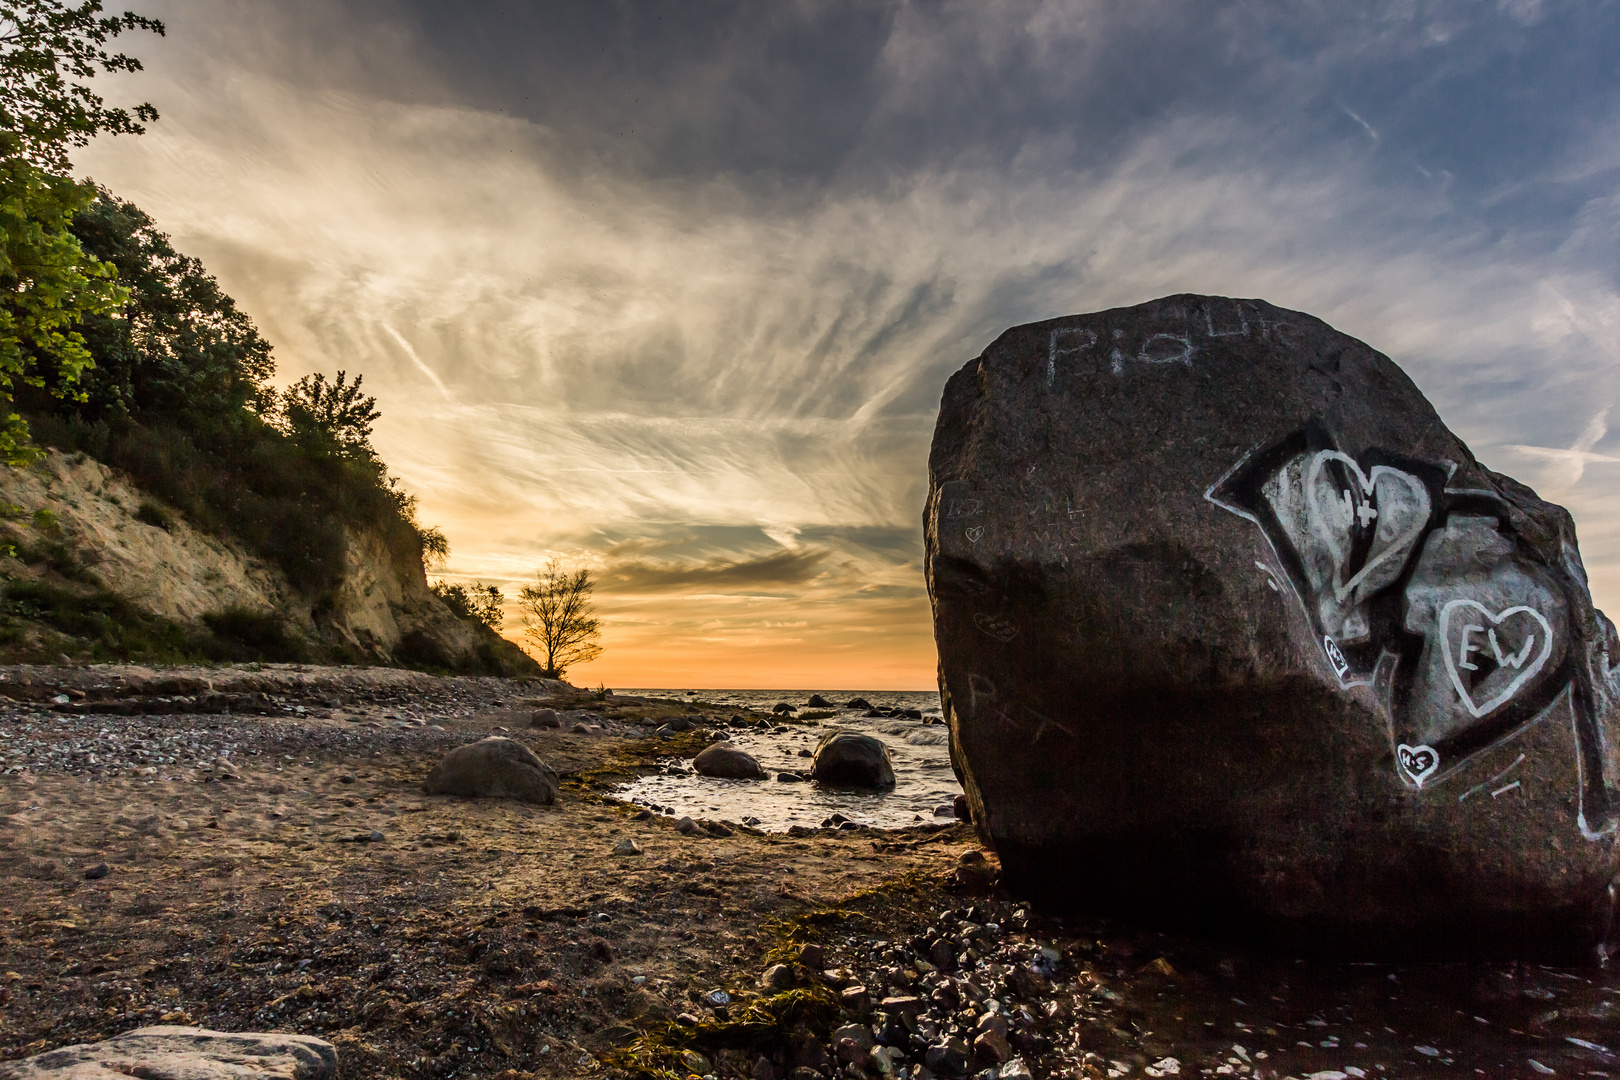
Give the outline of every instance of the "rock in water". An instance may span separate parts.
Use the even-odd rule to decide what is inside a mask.
[[[811,779],[828,786],[879,789],[892,787],[896,782],[888,749],[881,741],[869,735],[847,732],[835,732],[822,738],[814,751],[811,767]]]
[[[131,1076],[156,1077],[182,1077],[186,1080],[327,1080],[337,1076],[338,1064],[334,1046],[324,1040],[296,1034],[223,1033],[194,1027],[156,1026],[140,1028],[101,1042],[63,1047],[19,1061],[0,1063],[0,1077],[4,1080],[126,1080]]]
[[[453,749],[431,771],[424,786],[428,793],[466,796],[511,798],[539,804],[553,804],[558,788],[558,776],[524,744],[502,737],[491,737]]]
[[[1479,464],[1392,360],[1310,316],[1255,301],[1181,295],[1138,306],[1012,328],[948,382],[931,452],[925,552],[953,761],[982,839],[999,853],[1008,888],[1090,908],[1364,954],[1582,954],[1602,938],[1614,874],[1620,645],[1610,622],[1593,609],[1568,512]]]
[[[763,778],[767,775],[755,758],[743,751],[726,743],[714,743],[698,754],[693,761],[694,770],[701,775],[720,778],[743,779],[754,779]]]

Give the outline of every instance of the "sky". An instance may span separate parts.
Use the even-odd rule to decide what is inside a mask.
[[[442,577],[516,591],[550,557],[595,573],[605,652],[569,679],[615,687],[930,688],[936,663],[921,559],[927,449],[945,379],[1010,325],[1190,292],[1256,297],[1313,314],[1395,358],[1482,460],[1571,508],[1598,605],[1620,607],[1620,4],[1587,0],[1228,0],[937,0],[933,2],[558,0],[523,5],[472,0],[164,0],[136,8],[167,21],[168,36],[124,39],[147,70],[97,82],[111,102],[151,101],[163,116],[144,137],[102,138],[75,157],[80,170],[148,211],[182,251],[199,256],[274,345],[282,385],[312,371],[362,373],[382,412],[373,442],[452,545]]]

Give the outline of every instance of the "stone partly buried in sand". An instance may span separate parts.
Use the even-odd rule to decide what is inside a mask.
[[[333,1044],[312,1037],[292,1034],[222,1033],[194,1027],[155,1026],[140,1028],[101,1042],[68,1046],[19,1061],[0,1063],[0,1080],[126,1080],[131,1076],[193,1080],[328,1080],[337,1076],[338,1062]]]
[[[932,447],[925,554],[953,758],[981,837],[998,851],[1010,888],[1102,911],[1240,930],[1363,954],[1582,954],[1598,942],[1609,917],[1608,885],[1615,873],[1617,643],[1612,625],[1592,607],[1569,514],[1478,463],[1394,362],[1310,316],[1255,301],[1181,295],[1133,307],[1012,328],[948,382]]]
[[[810,773],[813,780],[827,786],[872,789],[885,789],[895,785],[895,777],[888,749],[881,741],[869,735],[847,732],[834,732],[822,738],[813,753]]]
[[[756,759],[745,752],[727,743],[714,743],[698,754],[693,761],[693,767],[698,774],[717,778],[740,779],[761,779],[768,776]]]
[[[508,798],[539,804],[553,804],[558,790],[558,776],[526,746],[509,738],[491,737],[453,749],[432,769],[423,787],[428,793],[478,797]]]

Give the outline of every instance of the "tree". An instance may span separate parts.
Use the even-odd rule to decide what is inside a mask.
[[[48,378],[56,396],[73,396],[78,377],[94,363],[83,336],[76,328],[82,319],[110,313],[128,296],[116,282],[113,268],[86,256],[67,226],[74,212],[89,202],[94,189],[43,171],[20,156],[0,153],[0,461],[16,466],[38,457],[29,442],[27,424],[12,406],[19,383],[45,388]]]
[[[156,110],[146,103],[131,112],[109,107],[83,82],[99,72],[140,71],[138,59],[106,51],[107,42],[127,30],[143,29],[163,35],[163,23],[130,13],[115,17],[102,16],[101,0],[86,0],[76,6],[57,0],[0,0],[0,459],[15,466],[36,456],[29,443],[27,423],[12,409],[17,384],[48,388],[59,397],[77,397],[77,378],[94,364],[78,325],[85,318],[111,313],[127,295],[113,280],[113,270],[85,253],[68,227],[73,216],[96,196],[94,187],[70,179],[68,153],[100,132],[141,134],[143,121],[157,120]]]
[[[282,395],[282,417],[288,433],[298,438],[328,441],[343,454],[358,457],[376,457],[369,441],[373,423],[380,417],[374,397],[365,396],[361,390],[363,376],[358,375],[352,384],[346,384],[346,372],[339,371],[335,382],[329,384],[320,372],[303,377]]]
[[[503,612],[504,597],[498,587],[476,581],[467,586],[440,580],[431,586],[432,590],[458,617],[476,620],[497,633],[505,620]]]
[[[543,666],[548,677],[562,678],[569,667],[595,659],[601,654],[599,621],[595,616],[591,597],[595,584],[586,568],[564,571],[558,559],[552,559],[538,572],[535,584],[524,586],[520,593],[520,606],[527,616],[525,636],[544,657]]]
[[[87,254],[116,269],[118,282],[129,294],[116,311],[86,316],[79,327],[96,362],[80,381],[81,403],[72,410],[87,421],[128,419],[159,422],[193,431],[243,423],[248,412],[263,416],[271,413],[275,395],[268,382],[276,369],[270,345],[197,259],[177,252],[150,216],[134,205],[100,189],[94,201],[74,216],[70,227]]]
[[[140,29],[165,35],[163,22],[126,12],[120,16],[103,16],[101,0],[86,0],[76,6],[59,0],[0,0],[0,124],[18,140],[8,152],[41,169],[61,176],[69,172],[68,151],[73,147],[84,146],[95,133],[144,134],[143,123],[158,120],[157,111],[147,102],[136,107],[133,112],[110,107],[82,81],[104,72],[136,72],[143,69],[138,58],[106,51],[108,42],[125,31]]]

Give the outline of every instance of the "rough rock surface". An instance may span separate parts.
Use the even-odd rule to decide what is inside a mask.
[[[896,781],[888,748],[876,737],[852,732],[836,732],[824,737],[818,744],[812,756],[811,775],[816,782],[829,786],[879,789],[893,786]]]
[[[693,761],[693,768],[701,775],[720,778],[741,779],[760,779],[767,775],[755,758],[742,750],[727,743],[715,743],[697,754]]]
[[[195,1027],[147,1026],[101,1042],[68,1046],[18,1061],[0,1064],[0,1080],[124,1080],[132,1075],[157,1080],[328,1080],[338,1074],[337,1054],[332,1044],[314,1037],[293,1034],[223,1033]]]
[[[1593,609],[1568,512],[1480,465],[1393,361],[1312,317],[1257,301],[1183,295],[1126,308],[1012,328],[948,382],[931,453],[926,563],[954,761],[981,837],[999,851],[1009,887],[1107,912],[1230,928],[1361,953],[1585,953],[1608,925],[1615,859],[1617,647],[1613,625]]]
[[[549,804],[554,802],[558,788],[558,775],[527,747],[512,739],[496,736],[458,747],[447,754],[431,771],[424,785],[427,793],[479,797],[510,798],[532,803]]]

